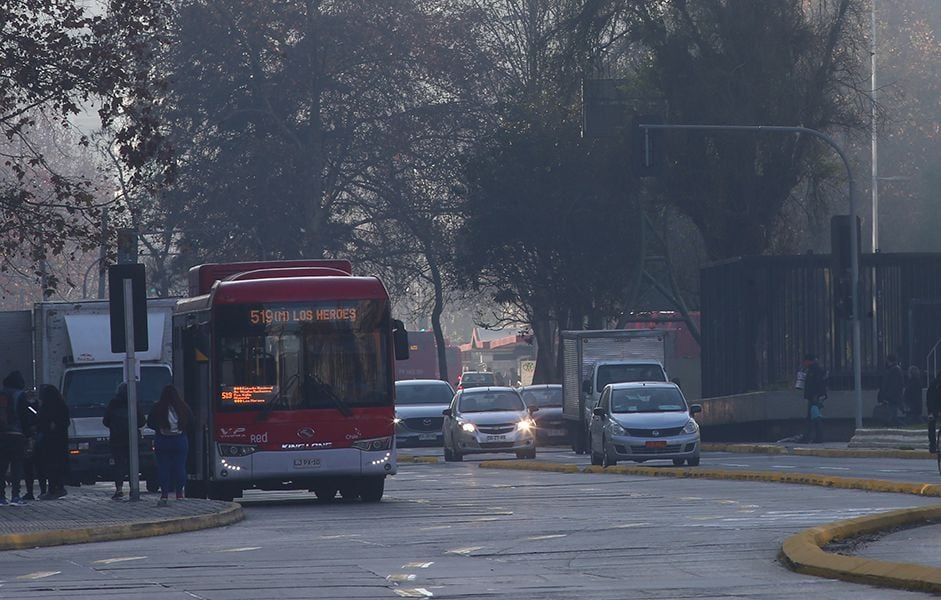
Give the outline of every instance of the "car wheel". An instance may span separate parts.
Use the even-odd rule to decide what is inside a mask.
[[[518,459],[536,459],[536,448],[531,448],[533,449],[527,450],[516,451],[516,455]]]
[[[696,457],[690,458],[686,461],[689,466],[699,466],[700,464],[700,458],[701,457],[697,456]]]
[[[684,465],[685,461],[685,459],[673,459],[672,463],[673,461],[674,466],[680,466]]]
[[[607,446],[604,440],[602,440],[602,467],[617,466],[617,459],[612,457],[609,453]]]

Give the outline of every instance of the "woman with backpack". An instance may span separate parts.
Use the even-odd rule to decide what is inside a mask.
[[[148,425],[156,431],[155,450],[160,480],[161,494],[156,506],[167,506],[169,492],[174,490],[177,501],[184,497],[184,489],[186,481],[186,463],[188,451],[187,431],[193,420],[192,412],[172,385],[166,385],[148,417]]]

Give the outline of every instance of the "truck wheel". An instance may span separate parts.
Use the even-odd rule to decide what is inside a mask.
[[[360,485],[360,496],[363,502],[373,503],[380,502],[384,492],[384,486],[385,476],[365,478]]]

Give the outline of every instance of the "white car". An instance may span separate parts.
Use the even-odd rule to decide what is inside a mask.
[[[504,452],[516,453],[518,458],[536,458],[535,423],[531,415],[536,409],[528,409],[517,390],[509,387],[481,387],[458,390],[449,408],[444,410],[443,439],[445,461],[462,461],[464,455],[481,453]]]
[[[691,466],[700,465],[700,433],[698,425],[692,416],[702,411],[702,407],[696,404],[689,406],[679,387],[673,383],[659,382],[631,382],[610,384],[605,387],[593,411],[589,429],[589,448],[592,464],[608,466],[617,464],[618,460],[631,460],[637,462],[658,459],[668,459],[678,466],[685,462]]]

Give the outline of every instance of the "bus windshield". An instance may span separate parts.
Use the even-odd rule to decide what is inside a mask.
[[[79,368],[68,370],[65,374],[63,384],[63,395],[69,408],[70,416],[74,418],[87,417],[102,417],[119,384],[123,381],[123,368],[119,366],[102,368]],[[171,370],[165,365],[141,366],[141,379],[138,383],[137,395],[142,413],[146,415],[157,400],[164,386],[172,382]]]
[[[250,410],[285,410],[335,408],[348,415],[353,408],[371,406],[392,406],[393,384],[389,338],[391,330],[388,302],[383,300],[338,301],[337,302],[260,304],[217,307],[216,328],[218,407],[227,411]]]

